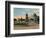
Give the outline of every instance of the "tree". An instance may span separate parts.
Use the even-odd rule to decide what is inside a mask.
[[[16,17],[14,20],[15,21],[17,21]]]
[[[37,21],[39,25],[39,16],[37,16]]]
[[[34,13],[33,17],[34,15],[34,20],[36,23],[37,19],[37,15]]]
[[[22,16],[20,20],[22,22],[23,21]]]
[[[15,17],[14,22],[14,26],[17,20]]]
[[[20,23],[20,19],[18,19],[19,24]]]
[[[33,21],[35,19],[32,18],[29,20]]]
[[[34,21],[38,23],[39,23],[39,16],[37,16],[34,12]]]

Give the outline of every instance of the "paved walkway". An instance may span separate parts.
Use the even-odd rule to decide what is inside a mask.
[[[39,28],[39,24],[34,23],[30,23],[26,25],[15,25],[14,28],[16,30],[28,29],[38,29]]]

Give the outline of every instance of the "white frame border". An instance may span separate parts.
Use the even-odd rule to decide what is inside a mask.
[[[31,33],[42,32],[42,6],[38,6],[30,5],[17,5],[11,4],[10,7],[10,12],[11,16],[10,19],[11,17],[10,21],[10,25],[11,29],[10,27],[10,33],[13,34],[24,33]],[[19,8],[39,8],[40,10],[40,27],[39,25],[40,29],[32,29],[20,30],[14,30],[13,26],[14,28],[13,16],[13,8],[16,8],[14,7]]]

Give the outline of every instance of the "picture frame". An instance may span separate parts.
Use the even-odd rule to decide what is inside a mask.
[[[45,34],[45,25],[44,24],[45,24],[45,4],[44,3],[35,3],[35,2],[18,2],[18,1],[5,1],[5,37],[15,37],[15,36],[32,36],[32,35],[44,35]],[[11,34],[11,31],[10,31],[12,27],[11,26],[13,23],[11,23],[12,21],[11,21],[12,20],[11,17],[13,17],[13,16],[11,16],[11,13],[14,14],[11,12],[12,6],[13,5],[13,7],[15,7],[15,9],[16,9],[20,7],[21,9],[18,9],[21,10],[22,8],[25,8],[25,9],[30,8],[31,9],[31,8],[35,8],[35,5],[37,7],[37,6],[40,6],[38,8],[40,7],[41,8],[41,14],[40,14],[42,16],[42,20],[41,20],[42,22],[41,23],[43,24],[41,26],[42,26],[42,30],[41,31],[38,30],[38,31],[36,30],[37,32],[35,32],[35,30],[32,32],[30,31],[29,33],[27,31],[25,32],[24,30],[19,32],[19,30],[18,31],[16,31],[16,33],[13,33]],[[23,31],[24,33],[22,33]],[[24,6],[27,5],[27,6]],[[29,9],[27,10],[28,11]],[[21,5],[23,5],[21,6]],[[18,7],[16,8],[16,7]],[[28,7],[26,8],[26,7]],[[32,5],[32,6],[31,5]],[[41,6],[41,7],[40,7]],[[22,7],[22,8],[21,8]],[[23,11],[23,10],[22,11]],[[18,13],[19,14],[19,13]],[[20,13],[21,14],[21,13]],[[40,17],[41,18],[41,17]],[[11,22],[10,21],[11,21]],[[15,26],[16,27],[16,26]],[[31,27],[30,27],[31,28]],[[29,29],[28,29],[29,30]],[[30,32],[31,32],[31,33]],[[35,33],[34,32],[35,32]]]

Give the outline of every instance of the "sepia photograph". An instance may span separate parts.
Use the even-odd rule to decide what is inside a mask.
[[[37,8],[14,8],[14,30],[18,30],[29,29],[39,29],[39,17],[40,13],[39,15],[39,9]]]

